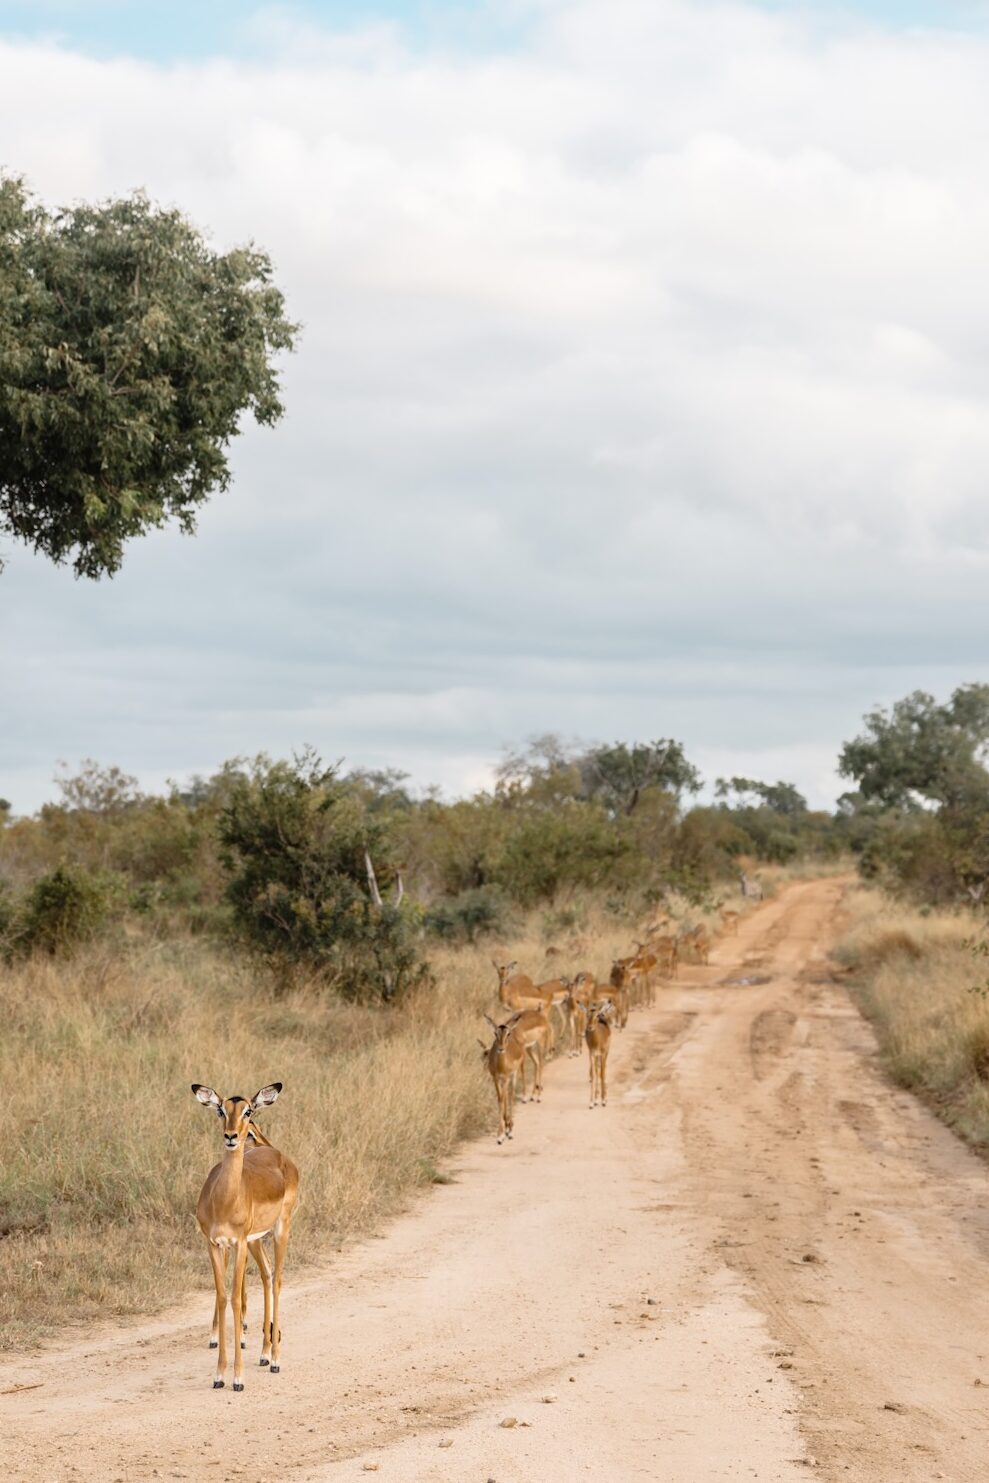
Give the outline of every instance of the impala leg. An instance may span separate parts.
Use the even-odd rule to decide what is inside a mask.
[[[280,1369],[280,1297],[284,1259],[290,1232],[290,1224],[284,1213],[276,1225],[274,1233],[274,1262],[273,1307],[271,1330],[272,1353],[271,1373],[278,1373]]]
[[[271,1333],[272,1311],[271,1268],[262,1240],[252,1243],[249,1249],[258,1267],[261,1278],[264,1296],[263,1341],[261,1357],[259,1362],[261,1366],[269,1366],[271,1358]]]
[[[520,1083],[519,1100],[523,1103],[527,1102],[526,1087],[526,1076],[527,1054],[524,1050],[518,1072]]]
[[[235,1337],[239,1337],[240,1348],[246,1348],[247,1316],[247,1288],[246,1273],[242,1284],[241,1303],[239,1312],[240,1322],[240,1329],[238,1334],[235,1321]]]
[[[607,1102],[607,1088],[606,1077],[607,1055],[603,1055],[600,1064],[600,1081],[601,1103],[604,1107]]]
[[[218,1356],[216,1373],[213,1383],[213,1389],[224,1387],[227,1362],[226,1310],[227,1297],[226,1292],[226,1254],[211,1242],[208,1247],[214,1279],[216,1296],[215,1311],[215,1319],[218,1342]]]
[[[221,1321],[219,1304],[215,1299],[210,1335],[209,1348],[215,1350],[218,1346]],[[224,1292],[226,1288],[227,1251],[225,1248],[222,1254],[223,1258]]]
[[[506,1135],[507,1127],[507,1078],[500,1076],[496,1082],[496,1091],[499,1113],[499,1123],[497,1141],[499,1145]]]
[[[593,1051],[589,1051],[589,1069],[590,1091],[590,1101],[589,1105],[592,1110],[595,1104],[595,1064]]]
[[[512,1139],[514,1126],[514,1103],[517,1072],[512,1072],[506,1079],[505,1095],[507,1114],[506,1130],[508,1139]]]
[[[234,1348],[234,1378],[233,1387],[235,1391],[242,1391],[244,1387],[243,1373],[244,1365],[243,1352],[244,1346],[243,1342],[236,1342],[239,1338],[237,1323],[242,1312],[248,1250],[246,1239],[238,1243],[235,1258],[232,1299],[235,1341]]]

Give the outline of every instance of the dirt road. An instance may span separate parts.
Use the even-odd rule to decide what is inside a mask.
[[[709,969],[691,968],[615,1041],[608,1109],[587,1110],[586,1059],[551,1064],[544,1104],[520,1108],[514,1144],[469,1146],[444,1185],[388,1230],[303,1283],[288,1276],[281,1376],[249,1368],[245,1395],[212,1391],[205,1297],[162,1321],[112,1330],[0,1369],[0,1395],[0,1460],[7,1481],[279,1479],[329,1483],[366,1476],[431,1483],[560,1483],[646,1479],[675,1483],[821,1478],[886,1483],[989,1479],[989,1225],[986,1169],[910,1098],[886,1086],[875,1066],[871,1036],[824,960],[841,886],[825,880],[791,887],[716,946]]]

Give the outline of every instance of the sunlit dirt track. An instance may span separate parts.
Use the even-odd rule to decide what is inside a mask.
[[[821,1478],[898,1483],[989,1479],[989,1226],[986,1169],[909,1097],[887,1086],[876,1067],[871,1034],[829,972],[826,954],[843,885],[830,879],[791,886],[717,945],[708,968],[690,967],[614,1040],[609,1107],[588,1111],[586,1058],[551,1063],[543,1105],[519,1108],[514,1143],[469,1145],[442,1186],[391,1227],[302,1282],[287,1269],[282,1374],[248,1368],[246,1393],[212,1392],[205,1296],[156,1323],[111,1328],[0,1368],[0,1392],[0,1413],[0,1460],[6,1480],[146,1480],[151,1478],[337,1480],[366,1476],[451,1483],[565,1483],[584,1476],[608,1483],[644,1478],[674,1483]]]

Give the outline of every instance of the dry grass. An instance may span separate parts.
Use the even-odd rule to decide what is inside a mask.
[[[968,912],[925,914],[893,903],[877,891],[855,888],[848,897],[851,925],[833,955],[852,971],[851,984],[865,1013],[874,1022],[885,1062],[892,1076],[901,1084],[926,1097],[947,1123],[978,1148],[989,1151],[989,1001],[975,987],[986,979],[985,967],[964,943],[985,936],[986,921]]]
[[[480,1015],[497,1007],[491,957],[506,953],[537,979],[587,967],[606,977],[612,955],[628,948],[628,933],[605,918],[587,922],[582,949],[547,963],[545,937],[536,931],[503,945],[433,951],[437,985],[401,1010],[359,1009],[303,990],[279,999],[250,968],[198,938],[95,949],[65,964],[40,958],[0,973],[0,1112],[5,1140],[0,1172],[0,1348],[24,1348],[67,1322],[154,1311],[193,1288],[210,1288],[209,1264],[193,1215],[199,1186],[220,1153],[217,1122],[196,1103],[188,1087],[195,1080],[247,1096],[273,1078],[285,1082],[283,1096],[262,1122],[269,1135],[299,1163],[304,1184],[290,1255],[290,1271],[380,1222],[407,1202],[410,1192],[439,1178],[439,1166],[461,1140],[494,1126],[494,1097],[475,1041],[486,1029]]]

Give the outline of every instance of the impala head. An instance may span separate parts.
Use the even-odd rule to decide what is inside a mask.
[[[494,1044],[490,1047],[484,1047],[485,1054],[489,1053],[491,1049],[503,1050],[507,1040],[519,1018],[519,1014],[512,1016],[502,1024],[496,1023],[490,1016],[486,1015],[484,1017],[494,1033]]]
[[[260,1089],[250,1101],[238,1095],[223,1099],[211,1088],[200,1084],[192,1084],[192,1091],[199,1102],[214,1109],[224,1123],[223,1134],[225,1147],[230,1150],[236,1149],[246,1141],[253,1113],[262,1107],[270,1106],[277,1098],[282,1088],[283,1083],[277,1082]]]
[[[518,966],[516,960],[504,965],[500,965],[492,959],[491,961],[498,975],[499,982],[499,986],[503,986],[516,970]]]

